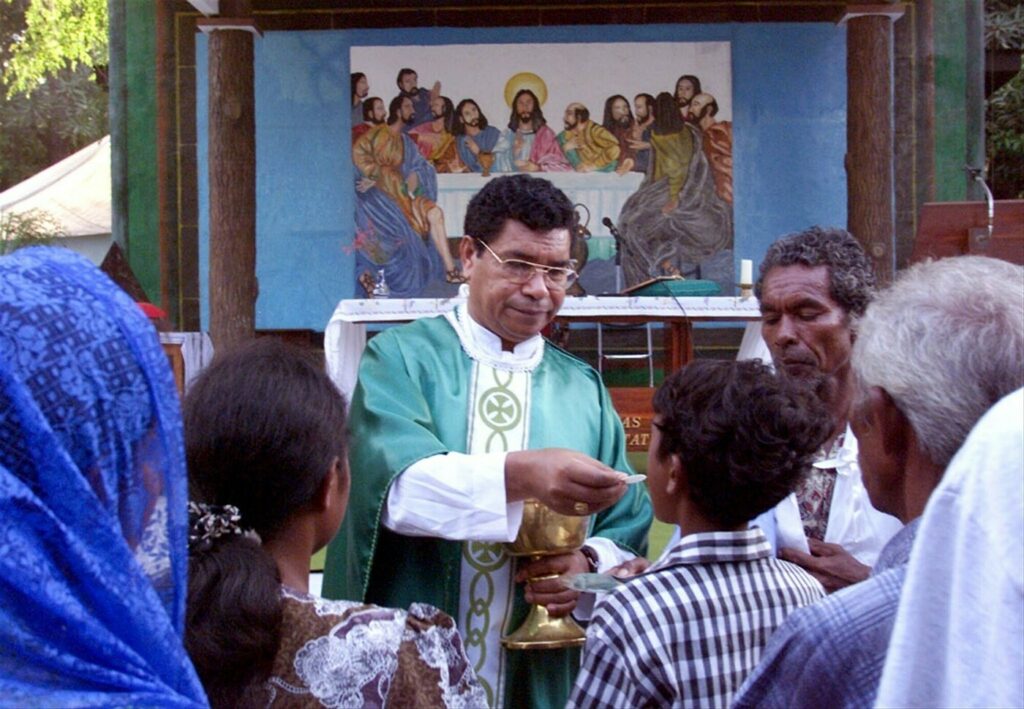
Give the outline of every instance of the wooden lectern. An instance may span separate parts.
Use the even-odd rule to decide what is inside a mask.
[[[999,258],[1020,265],[1024,265],[1024,200],[996,200],[994,206],[990,236],[989,227],[988,206],[986,202],[965,202],[925,203],[921,209],[919,223],[911,258],[912,263],[929,258],[941,258],[969,254]]]

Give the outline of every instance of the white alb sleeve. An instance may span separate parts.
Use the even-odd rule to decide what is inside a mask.
[[[415,462],[399,475],[390,487],[382,516],[382,524],[391,531],[410,536],[426,536],[452,540],[474,540],[511,543],[517,536],[523,513],[523,502],[507,502],[505,484],[505,453],[469,454],[450,452],[428,457]]]

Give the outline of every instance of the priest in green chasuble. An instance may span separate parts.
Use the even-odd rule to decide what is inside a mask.
[[[577,219],[568,198],[546,180],[520,174],[493,179],[469,202],[460,254],[470,291],[467,303],[446,314],[386,330],[370,340],[361,362],[351,410],[351,500],[343,531],[328,549],[323,595],[401,607],[417,601],[431,603],[455,616],[469,656],[492,707],[564,707],[579,666],[579,649],[504,651],[499,640],[524,620],[529,603],[542,603],[553,617],[571,613],[585,621],[594,598],[563,588],[557,579],[536,577],[609,569],[644,553],[652,512],[645,485],[625,485],[629,471],[623,427],[596,370],[544,340],[540,332],[555,317],[575,276],[569,250]],[[532,561],[507,557],[502,544],[516,539],[525,500],[533,498],[564,514],[593,514],[584,550]]]

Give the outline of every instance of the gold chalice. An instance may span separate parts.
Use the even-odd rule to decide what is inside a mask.
[[[476,155],[482,169],[482,176],[487,178],[490,174],[490,168],[492,167],[494,160],[494,156],[492,152],[486,151],[481,151]]]
[[[529,557],[534,560],[547,556],[569,553],[582,547],[589,527],[590,516],[567,516],[555,512],[537,500],[525,500],[523,518],[516,540],[506,546],[506,554],[515,557]],[[509,649],[551,649],[582,646],[585,640],[585,631],[568,615],[558,619],[550,617],[545,607],[540,605],[532,605],[527,617],[517,630],[502,638],[502,645]],[[529,579],[535,581],[557,576],[544,576]]]

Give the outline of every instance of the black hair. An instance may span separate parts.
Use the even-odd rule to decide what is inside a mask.
[[[874,294],[876,281],[871,263],[862,247],[852,235],[844,229],[833,227],[812,226],[801,232],[787,235],[774,242],[768,249],[760,265],[758,278],[755,284],[755,294],[760,299],[765,277],[773,268],[795,265],[801,265],[809,267],[826,266],[829,280],[829,295],[847,314],[857,316],[863,315]]]
[[[362,102],[362,113],[364,122],[371,121],[373,118],[373,107],[375,103],[383,100],[379,97],[374,97],[369,97]]]
[[[634,103],[637,98],[644,98],[645,102],[648,107],[649,112],[653,112],[655,103],[655,97],[648,93],[638,93],[634,98]]]
[[[524,174],[500,176],[487,183],[468,203],[464,225],[464,233],[483,242],[490,242],[501,232],[508,220],[515,220],[534,231],[548,231],[558,228],[566,228],[575,239],[577,215],[566,195],[548,180]],[[477,253],[482,252],[482,247],[477,244]]]
[[[678,88],[680,83],[684,80],[686,80],[690,82],[694,89],[694,96],[702,92],[702,89],[700,80],[697,76],[685,74],[679,77],[676,82],[672,94],[674,100],[678,94]]]
[[[264,543],[274,539],[292,516],[311,507],[338,459],[346,455],[346,403],[321,366],[308,353],[271,338],[260,338],[218,355],[191,385],[182,407],[191,498],[196,501],[239,508],[242,528],[255,530]],[[245,537],[225,535],[190,552],[186,634],[186,646],[214,706],[232,706],[268,676],[281,639],[280,577],[275,563],[259,543]]]
[[[678,132],[685,128],[685,122],[681,116],[679,107],[672,95],[667,92],[660,92],[655,100],[653,108],[654,121],[652,125],[653,132],[660,135]]]
[[[615,101],[619,99],[625,102],[630,120],[633,121],[633,113],[629,102],[623,95],[612,95],[606,99],[604,107],[603,127],[610,131],[615,127],[617,123],[613,116],[612,107]]]
[[[512,101],[510,119],[508,124],[508,128],[514,131],[518,128],[519,121],[516,108],[518,100],[522,95],[527,94],[532,97],[534,105],[534,110],[531,116],[532,127],[534,131],[547,123],[542,111],[540,102],[535,94],[532,90],[524,88],[519,90],[515,95]]]
[[[388,107],[388,115],[386,121],[387,125],[392,125],[400,121],[400,112],[403,102],[407,100],[411,100],[407,95],[400,93],[391,100]]]
[[[400,90],[403,91],[401,86],[402,78],[407,75],[412,74],[416,74],[418,77],[418,73],[414,70],[408,67],[400,68],[396,78],[396,83]]]
[[[455,117],[454,124],[451,131],[453,135],[462,135],[466,134],[466,126],[462,119],[462,110],[466,105],[471,104],[477,108],[479,119],[479,123],[478,128],[482,131],[489,125],[486,117],[483,113],[476,101],[470,98],[465,98],[460,101],[456,107],[454,113]]]
[[[441,118],[443,119],[444,130],[449,133],[453,133],[453,129],[456,122],[453,102],[448,96],[440,96],[443,105]]]
[[[697,360],[670,376],[654,395],[653,408],[660,421],[656,424],[661,432],[660,460],[674,454],[680,459],[690,500],[710,519],[729,527],[738,526],[774,506],[793,490],[834,424],[823,404],[809,390],[776,375],[758,360],[734,361]]]
[[[365,73],[359,72],[355,72],[351,74],[351,86],[350,97],[355,97],[357,85],[360,79],[365,79]]]

